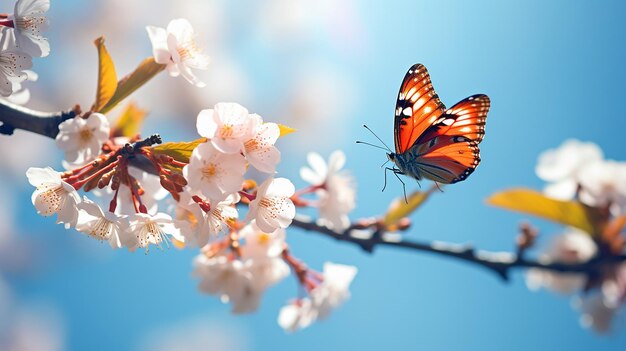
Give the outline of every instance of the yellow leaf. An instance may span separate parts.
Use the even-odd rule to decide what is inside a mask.
[[[142,124],[147,112],[146,110],[140,109],[137,105],[133,103],[129,103],[124,110],[116,122],[111,132],[112,137],[117,137],[122,136],[129,137],[133,137],[140,133]]]
[[[189,160],[194,149],[201,143],[202,143],[208,140],[205,138],[200,138],[190,142],[171,142],[165,143],[152,147],[152,151],[156,154],[162,154],[170,156],[176,160],[180,162],[189,163]]]
[[[387,228],[395,225],[403,218],[408,216],[424,203],[436,188],[437,187],[433,187],[427,191],[416,191],[410,194],[407,198],[401,197],[396,199],[391,203],[387,212],[384,218],[384,224]]]
[[[287,126],[280,124],[278,124],[279,130],[280,128],[280,133],[279,137],[283,137],[284,136],[292,133],[296,131],[296,130]]]
[[[497,193],[488,198],[486,202],[491,205],[519,212],[536,216],[562,224],[580,229],[592,235],[600,235],[602,231],[603,215],[600,209],[588,206],[576,201],[566,201],[558,200],[547,197],[541,193],[530,189],[519,188],[507,190]]]
[[[108,102],[102,109],[101,112],[105,113],[109,111],[113,108],[125,98],[163,70],[166,66],[155,62],[153,57],[151,57],[146,59],[131,73],[119,81],[115,93]]]
[[[114,64],[104,44],[104,37],[100,37],[94,41],[98,51],[99,60],[98,77],[98,82],[96,96],[96,101],[93,107],[93,111],[100,112],[104,106],[108,103],[113,96],[117,88],[117,77]]]

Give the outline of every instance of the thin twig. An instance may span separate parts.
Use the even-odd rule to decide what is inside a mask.
[[[597,272],[605,266],[619,262],[626,261],[626,255],[598,257],[583,263],[569,264],[564,263],[544,262],[528,259],[509,252],[495,252],[476,250],[471,245],[461,245],[441,242],[423,243],[401,239],[397,240],[397,235],[392,236],[374,231],[367,238],[353,235],[353,226],[340,233],[303,218],[296,217],[292,222],[292,226],[300,228],[306,231],[315,232],[337,240],[355,244],[368,253],[373,253],[375,247],[382,246],[388,246],[425,252],[459,259],[485,268],[495,273],[504,280],[508,280],[510,270],[516,268],[536,268],[563,273],[585,273],[589,274]]]
[[[76,108],[66,111],[49,113],[32,110],[9,102],[4,100],[0,100],[0,121],[2,124],[0,127],[0,134],[12,135],[15,129],[21,129],[54,139],[57,135],[59,131],[58,127],[60,123],[76,116]]]

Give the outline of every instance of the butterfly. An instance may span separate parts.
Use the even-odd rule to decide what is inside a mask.
[[[415,64],[408,71],[401,85],[395,110],[394,129],[395,151],[387,154],[389,160],[396,165],[392,168],[387,168],[397,175],[406,175],[419,181],[424,178],[443,184],[451,184],[465,180],[476,168],[480,162],[479,145],[485,135],[485,123],[490,104],[489,96],[483,94],[473,95],[459,102],[449,109],[445,107],[434,90],[428,71],[422,64]]]

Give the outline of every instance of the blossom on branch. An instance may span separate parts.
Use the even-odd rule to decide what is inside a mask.
[[[262,172],[272,174],[275,172],[276,166],[280,161],[280,151],[274,145],[280,135],[280,130],[277,124],[268,122],[264,122],[260,116],[255,114],[250,116],[251,123],[249,132],[244,143],[243,152],[247,160],[253,167]]]
[[[5,98],[10,102],[15,104],[22,105],[26,104],[30,99],[31,95],[29,89],[23,87],[21,82],[13,83],[13,91],[11,95]],[[39,75],[35,72],[30,70],[24,70],[25,75],[26,73],[27,79],[24,81],[37,81]]]
[[[255,220],[239,231],[240,237],[245,240],[245,245],[242,246],[242,259],[252,261],[249,269],[253,274],[253,284],[256,290],[264,290],[270,286],[274,285],[288,276],[290,271],[288,266],[284,261],[281,256],[286,244],[285,239],[286,234],[284,229],[277,229],[272,232],[267,232],[263,231],[257,226]]]
[[[6,97],[10,96],[15,90],[19,89],[19,83],[25,81],[28,77],[24,71],[30,69],[32,66],[32,59],[29,55],[22,52],[16,51],[12,48],[7,50],[0,50],[0,95]],[[0,33],[1,36],[4,33]]]
[[[56,143],[59,148],[65,152],[65,160],[72,165],[82,165],[91,161],[99,155],[101,147],[105,141],[109,139],[110,128],[107,118],[103,115],[99,113],[91,113],[88,118],[77,117],[65,121],[59,124],[59,132],[56,138]]]
[[[568,231],[556,237],[547,251],[540,256],[541,262],[552,262],[573,264],[586,262],[596,255],[597,251],[597,246],[588,234],[575,229],[569,229]],[[585,286],[587,279],[586,274],[582,274],[570,273],[566,274],[543,270],[537,268],[533,268],[528,270],[526,277],[527,284],[530,289],[535,290],[544,287],[552,291],[563,294],[571,294],[581,289]]]
[[[324,265],[322,281],[311,289],[307,298],[296,300],[281,309],[278,319],[279,325],[287,331],[291,332],[308,327],[313,322],[319,319],[324,319],[328,317],[333,309],[337,308],[345,302],[350,296],[349,286],[357,273],[357,268],[353,266],[344,265],[327,262]]]
[[[198,87],[203,87],[206,85],[196,77],[191,70],[191,68],[205,70],[207,69],[210,61],[209,57],[201,52],[196,43],[194,31],[190,23],[185,19],[174,19],[168,24],[167,29],[151,26],[146,27],[149,36],[153,47],[153,55],[156,63],[167,65],[167,69],[171,77],[175,77],[181,75],[191,84]]]
[[[331,229],[340,230],[345,230],[350,224],[348,213],[352,211],[356,205],[355,199],[356,195],[354,180],[347,172],[342,170],[345,163],[345,155],[342,151],[338,150],[330,154],[328,165],[319,154],[312,152],[306,156],[311,168],[305,167],[301,168],[300,172],[301,178],[317,188],[316,192],[319,197],[319,204],[320,224],[324,225]]]
[[[97,204],[85,197],[82,202],[78,206],[80,210],[76,226],[76,230],[84,233],[101,241],[108,241],[110,245],[113,249],[118,249],[122,247],[123,243],[127,243],[131,240],[127,239],[129,222],[125,216],[120,216],[110,212],[102,210]]]
[[[285,178],[276,178],[270,177],[260,185],[257,191],[256,198],[249,204],[249,211],[246,220],[256,219],[256,223],[259,228],[266,232],[272,232],[279,228],[287,228],[291,223],[295,215],[295,206],[290,198],[296,190],[292,182]]]
[[[236,103],[217,103],[213,109],[202,110],[198,115],[197,120],[197,128],[199,135],[209,139],[211,144],[219,151],[225,153],[240,153],[244,146],[244,142],[247,138],[251,127],[252,120],[247,109]]]
[[[197,206],[200,210],[199,224],[197,229],[195,232],[195,241],[199,247],[208,243],[210,239],[215,237],[224,232],[229,228],[229,224],[238,218],[238,212],[235,205],[240,199],[239,195],[234,194],[229,196],[224,200],[213,200],[199,204],[194,202],[191,206]]]
[[[206,197],[213,199],[223,199],[229,194],[239,191],[244,180],[243,176],[246,169],[245,158],[239,154],[224,154],[217,149],[209,142],[198,145],[193,151],[189,164],[183,168],[183,174],[187,181],[192,191],[198,191]]]
[[[614,215],[626,214],[626,163],[604,159],[601,149],[596,144],[574,140],[567,140],[559,148],[546,151],[540,156],[536,171],[537,175],[542,179],[549,182],[544,191],[549,196],[559,199],[568,200],[576,198],[590,206],[609,206]]]
[[[60,174],[49,167],[45,168],[38,168],[32,167],[27,170],[26,174],[31,185],[36,187],[31,199],[39,214],[43,216],[50,216],[57,213],[57,223],[64,223],[68,226],[75,226],[78,216],[78,209],[77,205],[80,201],[80,198],[74,187],[62,180]]]
[[[14,22],[16,46],[21,51],[35,57],[43,57],[48,56],[50,49],[48,40],[42,36],[42,31],[47,29],[48,21],[44,13],[49,10],[50,4],[49,0],[18,0],[15,5],[14,14]]]
[[[262,296],[265,290],[285,278],[289,273],[289,266],[280,258],[284,245],[285,232],[281,229],[271,233],[266,233],[260,230],[253,221],[239,232],[240,237],[244,240],[240,247],[241,256],[226,254],[222,251],[214,252],[211,244],[206,247],[206,252],[212,252],[212,255],[200,254],[194,261],[194,276],[200,279],[199,288],[202,292],[212,295],[219,295],[223,303],[231,303],[233,313],[249,313],[254,311],[258,308]],[[220,246],[219,242],[214,246]]]
[[[252,272],[248,269],[252,262],[235,259],[230,259],[226,256],[220,255],[210,258],[201,254],[194,259],[194,268],[193,275],[200,279],[199,290],[207,294],[219,296],[223,303],[232,303],[232,313],[244,313],[253,311],[257,309],[260,302],[262,292],[254,288]]]
[[[160,248],[163,242],[169,247],[169,240],[167,235],[170,235],[179,241],[183,242],[184,238],[180,234],[179,229],[175,226],[171,217],[164,213],[158,213],[152,216],[144,213],[137,213],[129,217],[129,226],[125,237],[131,242],[122,242],[122,244],[132,250],[138,247],[145,248],[147,253],[149,245],[155,245]],[[134,245],[130,244],[134,241]]]

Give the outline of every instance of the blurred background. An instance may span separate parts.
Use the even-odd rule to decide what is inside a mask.
[[[299,131],[278,141],[283,159],[277,170],[300,187],[305,183],[297,175],[309,150],[326,156],[335,149],[343,149],[358,184],[358,205],[351,218],[381,215],[392,199],[402,195],[401,184],[393,179],[382,194],[384,152],[354,143],[356,139],[375,141],[360,125],[366,123],[392,145],[393,113],[399,85],[407,69],[417,61],[425,64],[444,103],[449,106],[471,94],[487,93],[493,101],[482,146],[482,163],[469,180],[446,188],[412,216],[413,226],[407,235],[414,240],[470,243],[481,249],[513,251],[517,227],[523,217],[484,205],[486,196],[512,186],[543,187],[533,171],[539,154],[571,137],[599,144],[608,159],[625,160],[623,137],[626,121],[618,101],[624,101],[626,23],[624,2],[544,1],[403,1],[387,2],[271,0],[261,2],[214,0],[98,0],[51,0],[49,38],[52,50],[49,57],[33,61],[40,81],[30,84],[32,109],[55,111],[79,104],[88,109],[95,97],[97,57],[92,41],[103,34],[120,78],[131,70],[152,52],[145,25],[166,26],[170,19],[185,17],[196,27],[197,41],[213,59],[209,70],[197,74],[209,85],[202,90],[162,73],[130,98],[150,112],[143,134],[160,133],[167,142],[196,139],[195,119],[199,111],[222,101],[237,102],[268,120],[289,125]],[[352,298],[328,319],[290,336],[275,323],[279,308],[298,292],[292,277],[268,291],[257,314],[236,317],[216,298],[199,294],[190,272],[195,250],[151,250],[149,254],[113,251],[106,245],[54,224],[54,219],[38,216],[30,201],[31,189],[24,174],[29,166],[61,168],[62,155],[51,140],[19,131],[13,137],[0,137],[0,350],[135,350],[316,350],[320,349],[529,350],[625,350],[624,317],[617,316],[612,332],[602,336],[580,326],[579,315],[568,299],[545,291],[529,292],[522,272],[516,271],[507,285],[483,269],[425,254],[381,248],[371,256],[352,246],[293,229],[287,233],[292,252],[318,270],[326,260],[358,266],[359,272],[352,286]],[[541,232],[540,245],[561,231],[560,227],[533,219]],[[12,12],[13,1],[3,1],[0,12]],[[408,179],[409,191],[418,186]]]

